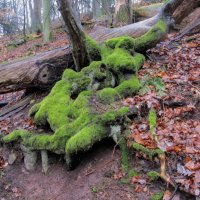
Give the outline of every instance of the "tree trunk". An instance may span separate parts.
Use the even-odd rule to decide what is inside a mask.
[[[174,13],[173,16],[175,20],[176,23],[179,23],[187,16],[192,12],[193,12],[194,9],[200,6],[200,0],[184,0],[183,2]]]
[[[132,1],[130,0],[118,0],[116,1],[115,12],[115,17],[116,23],[119,23],[128,24],[132,23],[132,14],[133,16],[132,7]]]
[[[44,41],[45,43],[49,42],[52,38],[51,26],[50,17],[50,1],[48,0],[44,0],[42,1],[43,7],[43,33]]]
[[[31,13],[31,31],[35,33],[40,33],[42,29],[41,18],[41,0],[34,0],[34,4],[32,9],[32,4],[30,0],[29,2]]]
[[[69,33],[70,39],[72,44],[73,52],[72,52],[76,68],[77,71],[79,71],[84,67],[88,65],[90,61],[86,46],[85,39],[86,41],[85,35],[80,26],[80,24],[78,24],[73,15],[73,13],[69,0],[57,0],[58,6],[59,4],[59,9]]]
[[[149,5],[145,6],[142,6],[137,8],[133,8],[134,16],[136,20],[134,21],[141,21],[154,16],[159,13],[163,5],[163,3],[158,3]]]
[[[101,15],[100,3],[95,0],[92,0],[92,4],[93,18],[98,17]]]

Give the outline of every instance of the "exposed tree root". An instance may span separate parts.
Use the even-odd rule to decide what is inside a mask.
[[[159,154],[158,156],[160,160],[160,178],[164,180],[167,184],[172,186],[175,187],[175,185],[170,178],[166,173],[166,157],[164,153],[163,154]]]

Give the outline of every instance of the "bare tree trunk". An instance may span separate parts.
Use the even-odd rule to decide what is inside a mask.
[[[96,1],[98,0],[92,0],[92,4],[93,18],[98,17],[101,15],[100,3],[98,2]]]
[[[132,23],[132,1],[130,0],[118,0],[116,1],[115,12],[115,19],[117,23],[120,22],[124,24],[128,24]]]
[[[29,0],[29,4],[31,15],[31,31],[37,33],[41,32],[42,28],[41,19],[41,0],[34,0],[33,2],[35,3],[32,5],[32,1],[31,0]]]
[[[49,42],[52,38],[51,26],[50,15],[50,1],[48,0],[42,0],[43,12],[43,38],[45,43]]]
[[[58,6],[59,4],[59,9],[63,18],[64,22],[67,27],[72,45],[73,51],[72,50],[74,61],[76,66],[76,70],[79,71],[84,67],[88,65],[90,61],[86,46],[86,44],[85,39],[86,41],[85,35],[81,28],[81,25],[77,23],[77,22],[74,17],[73,13],[69,0],[57,0]]]

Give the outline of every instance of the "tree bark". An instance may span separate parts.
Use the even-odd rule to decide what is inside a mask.
[[[118,0],[116,1],[115,12],[115,17],[116,23],[131,24],[132,22],[132,17],[133,13],[132,8],[132,1],[130,0]]]
[[[48,0],[42,0],[43,12],[43,35],[44,41],[45,43],[49,42],[52,38],[51,26],[50,15],[50,1]]]
[[[174,18],[176,23],[179,23],[195,9],[195,8],[200,7],[200,0],[184,0],[183,2],[174,13],[173,16]]]
[[[73,65],[73,60],[71,52],[68,45],[67,47],[57,49],[43,53],[38,54],[32,57],[19,61],[13,61],[7,64],[0,65],[0,93],[5,93],[18,90],[25,89],[31,89],[35,88],[46,89],[48,88],[58,80],[61,78],[64,69]]]
[[[59,4],[59,9],[60,11],[66,26],[68,30],[70,39],[72,44],[73,52],[72,52],[76,68],[77,71],[79,71],[84,67],[88,65],[90,61],[86,46],[86,44],[85,40],[86,40],[84,32],[82,30],[81,26],[77,22],[75,19],[69,0],[57,0],[58,6]]]
[[[134,18],[135,16],[136,22],[144,20],[154,16],[159,13],[159,12],[161,9],[163,5],[163,3],[157,3],[155,4],[151,4],[146,6],[142,6],[137,8],[133,8]]]
[[[31,31],[35,33],[41,32],[42,28],[41,19],[41,0],[35,0],[33,1],[34,3],[33,7],[32,5],[32,1],[30,0],[29,0],[29,4],[31,15]]]

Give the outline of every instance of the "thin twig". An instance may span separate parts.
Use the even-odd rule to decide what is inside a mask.
[[[119,144],[120,142],[123,138],[122,136],[117,143],[115,145],[113,149],[112,156],[113,159],[115,152],[116,148]]]
[[[178,185],[177,184],[172,195],[169,200],[173,200],[174,196],[175,196],[178,189]]]

